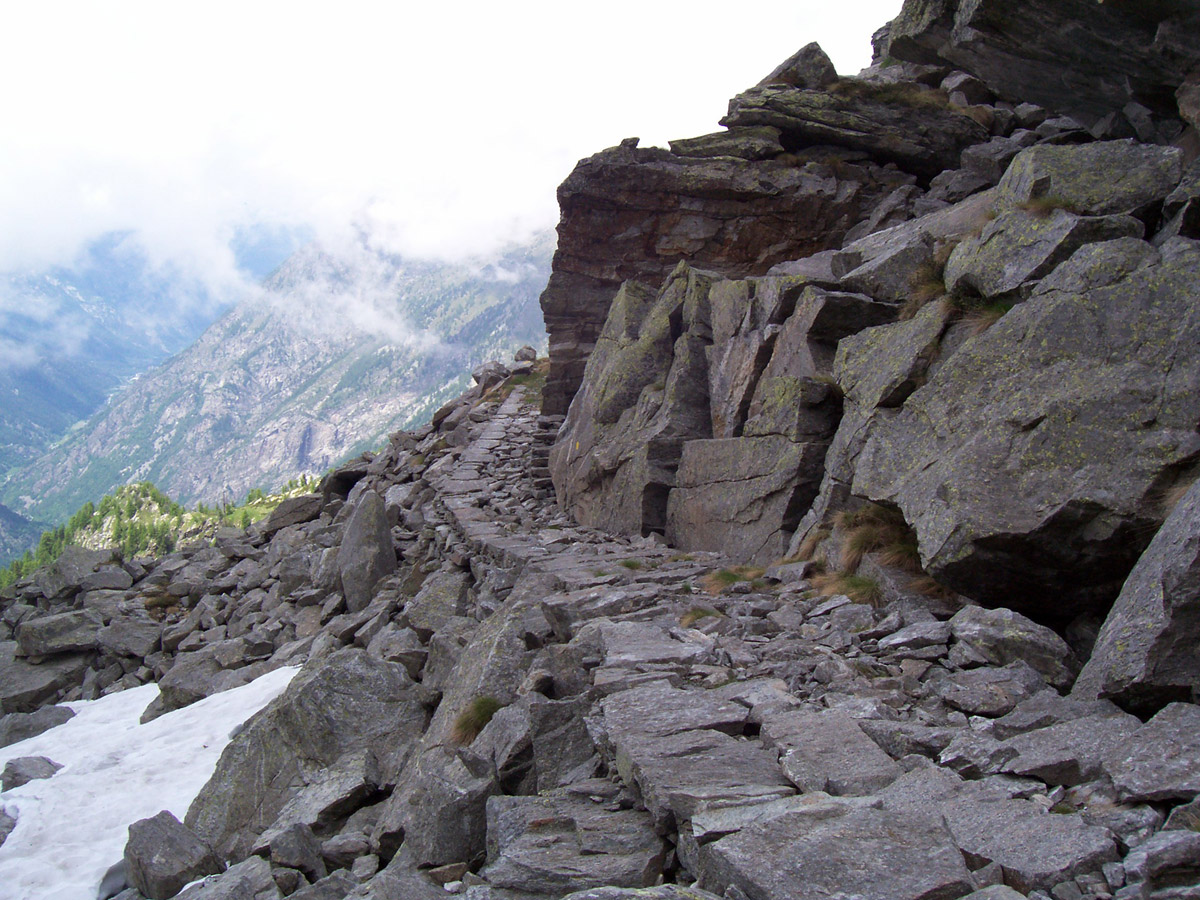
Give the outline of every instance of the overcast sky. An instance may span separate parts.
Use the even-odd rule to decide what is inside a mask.
[[[820,41],[842,74],[853,74],[870,61],[870,34],[898,11],[902,0],[766,0],[746,3],[607,0],[601,3],[523,2],[229,2],[48,0],[5,4],[0,14],[0,72],[5,94],[0,137],[0,270],[26,270],[69,261],[87,241],[112,230],[131,230],[153,258],[219,277],[230,268],[229,240],[237,229],[257,225],[303,227],[331,241],[359,226],[402,253],[453,255],[475,252],[557,221],[554,190],[578,159],[637,134],[645,145],[715,130],[728,100],[808,41]]]

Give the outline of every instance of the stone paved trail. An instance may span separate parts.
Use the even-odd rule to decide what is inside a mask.
[[[535,400],[517,385],[506,395],[475,390],[437,415],[438,426],[394,436],[382,453],[351,462],[326,478],[324,494],[289,502],[249,532],[225,531],[215,543],[125,568],[101,554],[69,556],[51,572],[17,585],[2,618],[14,639],[0,644],[6,733],[36,728],[32,708],[156,679],[164,689],[150,716],[246,681],[281,664],[306,666],[273,707],[238,733],[181,826],[236,865],[181,895],[193,900],[230,897],[431,898],[457,892],[475,900],[557,900],[577,890],[609,900],[638,896],[770,900],[840,896],[948,900],[977,891],[1063,900],[1172,897],[1194,881],[1194,833],[1181,827],[1199,790],[1198,707],[1179,702],[1144,724],[1110,703],[1064,697],[1078,665],[1059,635],[1007,609],[985,609],[911,591],[908,578],[867,552],[859,568],[882,586],[868,603],[819,580],[821,557],[836,559],[854,526],[837,527],[803,560],[752,569],[714,553],[679,553],[656,537],[626,538],[575,525],[555,506],[545,460],[560,420],[540,417]],[[628,892],[662,882],[672,886],[644,895]]]

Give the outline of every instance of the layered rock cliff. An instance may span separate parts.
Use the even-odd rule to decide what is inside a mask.
[[[235,736],[182,822],[164,814],[134,825],[124,858],[130,899],[170,894],[195,877],[181,897],[431,898],[457,892],[475,900],[787,900],[847,896],[912,900],[1167,900],[1200,892],[1198,586],[1200,419],[1200,184],[1183,5],[1031,2],[1019,23],[991,0],[913,0],[878,38],[881,57],[857,79],[837,80],[817,47],[807,47],[731,105],[727,131],[648,151],[627,143],[582,163],[563,186],[559,252],[543,302],[551,335],[548,380],[539,398],[541,364],[477,369],[477,386],[415,430],[330,474],[320,493],[288,502],[264,524],[155,561],[76,553],[6,591],[0,639],[0,697],[7,734],[26,735],[69,714],[51,704],[158,680],[155,717],[284,664],[304,665],[285,692]],[[1089,53],[1109,47],[1121,85],[1092,84]],[[1061,83],[1083,85],[1058,106],[1048,60]],[[1076,35],[1077,53],[1062,53],[1052,25]],[[1013,93],[1031,81],[1048,82],[1032,101]]]

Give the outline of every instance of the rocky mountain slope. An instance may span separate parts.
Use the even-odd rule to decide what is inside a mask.
[[[70,267],[53,267],[39,272],[0,272],[0,344],[4,357],[0,370],[0,474],[37,458],[70,427],[89,418],[122,383],[186,348],[233,302],[231,298],[213,297],[207,288],[177,272],[155,267],[125,234],[114,232],[88,245]],[[259,256],[243,259],[247,265],[260,261]]]
[[[84,503],[130,481],[150,480],[182,503],[235,501],[252,488],[270,489],[299,474],[319,474],[346,457],[381,442],[395,428],[422,419],[465,387],[468,371],[482,360],[545,340],[535,301],[545,282],[551,240],[546,235],[528,246],[512,248],[495,258],[456,265],[402,261],[370,252],[333,256],[313,246],[294,254],[266,283],[266,295],[236,307],[211,326],[191,347],[122,390],[83,428],[8,479],[3,496],[16,509],[49,521],[60,521]]]
[[[386,446],[328,474],[319,493],[283,503],[265,523],[153,561],[77,551],[4,592],[0,676],[3,729],[18,738],[71,714],[55,703],[157,680],[162,691],[148,718],[289,664],[304,664],[285,692],[236,734],[182,822],[165,813],[130,825],[121,898],[431,898],[457,893],[476,900],[791,900],[850,896],[894,900],[1173,900],[1200,892],[1200,634],[1200,509],[1196,292],[1200,281],[1200,146],[1189,81],[1199,48],[1176,39],[1190,6],[909,0],[859,80],[834,80],[819,48],[807,47],[731,105],[727,131],[648,152],[628,143],[584,162],[564,185],[559,251],[543,303],[550,332],[550,376],[539,399],[530,372],[480,367],[477,386]],[[1077,106],[1034,106],[989,72],[1051,60]],[[1071,26],[1082,57],[1123,47],[1119,90],[1027,27],[1029,21]],[[803,183],[817,194],[808,208],[841,233],[808,233]],[[11,761],[12,779],[54,775],[51,764]]]

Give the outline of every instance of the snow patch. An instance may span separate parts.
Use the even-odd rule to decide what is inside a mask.
[[[209,779],[233,731],[283,691],[298,668],[279,668],[244,686],[212,696],[141,725],[137,719],[159,692],[156,684],[128,690],[96,700],[68,703],[77,715],[64,724],[35,737],[0,748],[0,767],[18,756],[45,756],[64,766],[51,779],[34,781],[0,795],[0,807],[18,820],[15,828],[0,849],[0,895],[5,900],[93,900],[103,873],[123,856],[129,824],[167,809],[182,821],[194,797]]]

